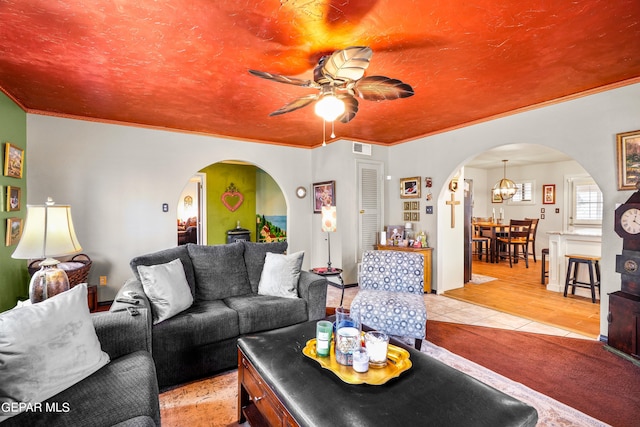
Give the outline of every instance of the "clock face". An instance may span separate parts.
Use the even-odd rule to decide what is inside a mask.
[[[620,224],[623,230],[628,233],[633,235],[640,234],[640,210],[636,208],[630,208],[622,213],[620,220]]]

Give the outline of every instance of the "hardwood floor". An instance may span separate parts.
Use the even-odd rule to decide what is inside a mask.
[[[536,263],[530,258],[528,270],[522,261],[510,268],[508,262],[503,262],[495,264],[479,261],[474,256],[473,265],[473,273],[493,277],[498,279],[480,284],[468,283],[462,288],[445,292],[445,296],[468,302],[575,332],[597,338],[600,332],[600,300],[594,305],[589,298],[569,295],[566,299],[561,293],[549,291],[540,282],[541,260]]]

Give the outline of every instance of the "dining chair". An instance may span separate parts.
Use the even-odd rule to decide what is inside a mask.
[[[526,218],[526,217],[523,219],[527,220],[531,220],[532,222],[530,232],[531,254],[532,252],[534,263],[538,262],[537,261],[536,256],[536,246],[535,246],[537,230],[538,226],[539,219],[537,218]]]
[[[510,267],[513,267],[513,263],[520,259],[524,259],[526,267],[528,269],[528,260],[530,236],[532,221],[530,220],[515,220],[511,219],[509,224],[508,235],[505,237],[499,237],[497,240],[500,245],[504,245],[506,248],[506,252],[501,252],[499,256],[508,256]]]

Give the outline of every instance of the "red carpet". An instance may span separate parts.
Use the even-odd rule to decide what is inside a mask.
[[[572,407],[613,426],[640,426],[640,367],[606,350],[601,342],[560,337],[433,321],[428,321],[427,339],[435,344]]]

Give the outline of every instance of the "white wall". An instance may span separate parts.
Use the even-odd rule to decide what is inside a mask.
[[[312,150],[242,142],[211,137],[64,119],[29,114],[27,118],[28,203],[42,203],[49,195],[59,202],[71,204],[79,239],[95,262],[90,276],[94,282],[98,275],[109,275],[109,286],[100,290],[99,299],[108,300],[130,274],[127,263],[134,256],[175,245],[176,202],[182,189],[191,175],[206,165],[229,159],[241,159],[255,164],[270,174],[282,188],[289,207],[290,250],[306,250],[305,267],[326,263],[326,243],[320,230],[319,215],[312,215],[310,198],[298,199],[294,193],[296,186],[327,180],[337,181],[338,231],[332,238],[332,261],[347,271],[347,281],[355,275],[355,254],[357,243],[357,209],[355,196],[355,155],[351,153],[351,142],[342,141]],[[430,204],[421,198],[421,219],[416,228],[429,231],[435,259],[434,283],[439,290],[461,285],[462,256],[455,256],[462,240],[462,228],[442,230],[450,225],[447,182],[468,160],[491,148],[516,142],[546,145],[569,154],[594,178],[604,195],[601,330],[606,335],[607,293],[620,289],[620,277],[615,271],[615,254],[621,252],[622,242],[613,231],[613,211],[616,203],[625,201],[632,192],[617,192],[616,173],[615,133],[640,129],[640,83],[390,147],[374,146],[372,159],[384,161],[391,180],[385,183],[385,223],[402,222],[402,210],[398,190],[398,178],[417,176],[433,178],[434,215],[426,215],[423,207]],[[170,213],[162,213],[161,204],[170,204]]]
[[[99,288],[99,300],[111,300],[126,279],[132,276],[128,263],[132,257],[177,245],[175,227],[180,194],[191,176],[206,165],[230,159],[241,159],[255,164],[272,176],[281,187],[288,204],[289,247],[291,251],[308,250],[311,233],[311,217],[307,198],[302,200],[295,197],[295,187],[312,182],[311,150],[235,141],[211,137],[28,114],[27,121],[28,204],[41,204],[51,195],[56,202],[70,204],[79,241],[94,262],[88,280],[98,284],[98,276],[107,275],[109,285]],[[169,213],[162,212],[162,203],[169,203]],[[305,257],[305,269],[309,266],[309,258]]]

